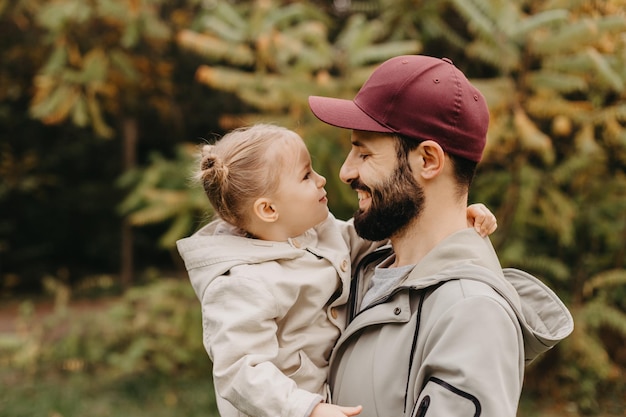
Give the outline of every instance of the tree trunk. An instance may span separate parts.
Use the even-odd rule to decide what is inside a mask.
[[[120,277],[122,288],[127,289],[132,285],[134,276],[134,251],[133,247],[134,239],[132,226],[126,217],[123,217],[121,227],[121,264]],[[124,172],[134,168],[136,163],[136,152],[138,137],[138,124],[136,118],[127,118],[123,120],[122,136],[123,168]]]

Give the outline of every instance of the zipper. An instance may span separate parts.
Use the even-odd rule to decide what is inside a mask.
[[[386,246],[376,250],[376,251],[370,253],[363,258],[361,260],[353,270],[353,276],[351,281],[350,292],[348,302],[348,316],[347,325],[360,313],[357,309],[358,291],[360,279],[362,275],[359,271],[363,270],[365,266],[379,260],[386,259],[393,252],[391,246]],[[377,304],[385,300],[379,300],[376,304]]]

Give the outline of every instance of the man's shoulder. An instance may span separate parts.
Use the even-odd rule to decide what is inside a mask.
[[[472,297],[481,297],[479,296],[502,298],[498,292],[492,286],[485,282],[478,280],[460,277],[458,278],[451,278],[445,281],[440,282],[435,288],[433,292],[439,295],[454,298],[460,300]]]
[[[497,289],[485,282],[479,280],[463,278],[458,278],[440,282],[438,286],[433,286],[429,292],[426,301],[432,313],[436,316],[442,315],[447,311],[463,311],[468,310],[467,313],[472,315],[477,305],[481,305],[488,304],[493,306],[500,305],[496,308],[507,316],[514,317],[515,313],[507,299],[500,294]]]
[[[492,286],[485,282],[478,280],[463,278],[451,278],[432,286],[432,294],[433,294],[439,297],[446,297],[461,300],[472,297],[500,297],[498,293]]]

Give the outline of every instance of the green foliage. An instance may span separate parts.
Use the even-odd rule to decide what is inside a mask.
[[[3,334],[0,338],[0,362],[5,367],[27,371],[31,373],[45,371],[96,372],[100,375],[126,376],[146,372],[156,372],[165,375],[171,375],[182,369],[196,369],[210,372],[208,357],[202,345],[202,327],[199,303],[188,281],[181,281],[164,279],[150,285],[136,287],[126,293],[120,301],[91,309],[87,308],[78,315],[73,315],[71,309],[60,305],[54,314],[42,321],[33,314],[28,304],[24,305],[24,311],[17,334]]]
[[[177,158],[169,160],[156,153],[151,156],[149,164],[144,168],[131,170],[124,174],[118,182],[121,187],[129,190],[128,195],[119,207],[121,214],[128,214],[129,221],[135,226],[140,226],[148,224],[171,222],[169,229],[160,237],[159,244],[165,248],[171,248],[175,246],[176,240],[185,235],[191,229],[197,226],[199,221],[210,213],[210,205],[199,184],[192,182],[192,166],[196,159],[196,147],[182,145],[177,150]]]
[[[424,1],[412,15],[401,2],[381,2],[380,15],[348,13],[332,41],[333,55],[320,57],[320,65],[286,71],[280,64],[268,65],[263,43],[254,43],[241,36],[227,39],[232,46],[246,45],[249,57],[264,65],[252,75],[233,58],[228,66],[200,66],[197,80],[211,87],[232,92],[268,116],[287,109],[289,117],[298,117],[298,127],[321,169],[332,181],[345,152],[340,141],[328,145],[323,138],[338,138],[337,129],[320,127],[299,109],[302,97],[284,78],[296,79],[306,93],[351,98],[377,63],[393,55],[428,50],[428,40],[446,41],[450,47],[446,54],[437,50],[437,55],[454,55],[458,65],[465,69],[488,98],[492,117],[488,147],[471,199],[485,202],[496,211],[500,227],[494,238],[503,264],[519,266],[540,275],[560,293],[576,313],[577,331],[571,340],[586,340],[573,345],[588,347],[572,351],[571,344],[563,344],[564,357],[581,359],[581,365],[575,368],[597,383],[567,386],[568,394],[587,412],[599,381],[607,381],[609,368],[624,371],[624,364],[614,363],[599,335],[609,326],[618,337],[626,338],[622,325],[624,306],[611,299],[583,300],[582,291],[587,281],[610,270],[623,271],[623,238],[626,234],[624,121],[625,45],[623,38],[626,22],[618,10],[619,1],[593,7],[581,2],[501,1],[450,1],[444,2]],[[350,195],[329,183],[331,202],[337,201],[341,211],[350,206]],[[227,57],[205,55],[210,62],[228,61]],[[267,34],[254,32],[258,39],[273,39]],[[250,98],[256,87],[258,97]],[[212,39],[221,35],[214,31]]]
[[[339,139],[341,131],[321,126],[308,110],[308,95],[333,95],[352,97],[373,70],[372,65],[399,54],[418,53],[421,43],[412,39],[389,39],[389,27],[377,20],[369,20],[360,15],[350,16],[332,44],[329,38],[330,19],[310,4],[293,4],[289,2],[269,1],[235,5],[221,1],[216,8],[206,7],[199,13],[192,30],[181,30],[176,38],[180,47],[203,57],[206,62],[195,71],[198,82],[211,88],[233,94],[256,111],[251,114],[221,115],[221,126],[226,130],[260,121],[277,123],[293,129],[305,139],[314,158],[315,167],[328,178],[327,189],[331,208],[341,218],[350,217],[356,200],[339,181],[335,173],[348,143]]]
[[[198,64],[191,59],[178,57],[172,36],[178,24],[187,27],[199,0],[151,1],[73,1],[16,0],[1,3],[0,12],[0,161],[0,292],[39,291],[42,278],[47,275],[65,275],[70,283],[77,284],[86,276],[96,273],[113,273],[120,269],[120,252],[124,251],[124,260],[131,259],[128,248],[136,250],[135,265],[137,270],[147,265],[172,267],[171,258],[153,243],[158,240],[159,226],[133,230],[134,242],[124,233],[124,244],[120,245],[122,220],[116,209],[123,197],[115,178],[128,167],[145,161],[149,152],[171,155],[173,147],[183,139],[197,137],[215,128],[218,110],[234,107],[232,98],[200,92],[191,74]]]
[[[110,0],[95,2],[86,2],[79,0],[63,0],[44,3],[38,11],[33,13],[32,20],[45,32],[49,51],[48,58],[34,80],[35,93],[31,103],[30,115],[46,124],[57,124],[68,121],[79,127],[91,127],[98,136],[111,139],[117,133],[107,120],[107,115],[138,110],[138,95],[145,95],[148,102],[165,116],[173,117],[161,101],[170,99],[171,89],[169,77],[171,64],[165,60],[151,62],[163,49],[163,45],[171,38],[171,28],[158,13],[163,1],[122,2]],[[101,28],[97,35],[91,30],[94,26]]]
[[[279,7],[271,1],[236,5],[220,1],[216,7],[207,7],[199,13],[192,30],[181,30],[177,37],[179,45],[204,57],[208,64],[199,66],[195,76],[199,82],[213,88],[235,94],[246,103],[263,111],[280,113],[286,110],[292,113],[301,110],[306,100],[306,94],[312,90],[314,83],[314,72],[330,66],[331,50],[327,41],[324,19],[317,8],[305,3],[288,4]]]
[[[626,339],[626,311],[623,299],[626,294],[626,271],[622,269],[604,271],[592,277],[584,283],[582,302],[572,306],[572,311],[577,326],[572,336],[565,341],[563,348],[563,354],[567,364],[564,368],[563,375],[568,383],[577,387],[578,401],[581,410],[588,412],[599,409],[598,393],[602,391],[613,392],[622,392],[626,387],[622,378],[623,366],[611,357],[617,354],[610,346],[615,341]]]
[[[584,290],[604,281],[599,277],[624,275],[623,238],[626,232],[626,147],[621,139],[625,131],[622,111],[626,98],[624,70],[626,45],[623,40],[626,24],[623,14],[611,14],[611,7],[624,2],[612,2],[604,8],[598,7],[591,13],[588,5],[575,2],[523,2],[534,11],[532,16],[523,15],[521,4],[497,2],[453,2],[455,9],[468,20],[469,37],[465,54],[497,69],[497,77],[479,82],[489,101],[492,118],[486,155],[473,191],[473,198],[495,208],[500,227],[494,238],[503,262],[531,270],[545,278],[570,305],[575,318],[576,330],[560,350],[567,363],[567,391],[583,412],[590,412],[597,407],[597,397],[626,367],[614,357],[617,353],[607,347],[606,332],[618,340],[626,340],[624,304],[611,297],[587,297]],[[490,46],[502,40],[513,53]],[[624,282],[618,280],[617,290],[623,293]]]
[[[272,1],[257,1],[238,4],[226,2],[219,2],[213,7],[206,7],[201,10],[192,26],[193,31],[182,30],[178,36],[179,43],[189,49],[201,54],[210,61],[224,61],[231,65],[252,67],[259,72],[281,72],[299,68],[322,67],[330,52],[326,41],[324,23],[329,20],[315,7],[307,3],[292,3],[279,7]]]
[[[0,369],[0,385],[12,388],[0,390],[0,408],[3,416],[10,417],[52,416],[75,417],[109,417],[113,416],[136,417],[167,417],[183,415],[187,417],[218,417],[210,370],[202,377],[186,371],[167,376],[151,373],[146,373],[117,377],[106,375],[95,376],[79,372],[67,372],[39,375],[35,378],[5,369]]]
[[[211,364],[202,344],[201,307],[188,280],[160,279],[147,285],[133,288],[121,297],[85,299],[71,304],[57,295],[57,302],[53,311],[43,316],[36,313],[33,302],[22,302],[13,332],[0,332],[0,385],[13,387],[0,391],[0,407],[3,416],[26,417],[35,415],[92,416],[169,416],[183,413],[188,416],[218,416],[211,374]]]
[[[88,233],[70,228],[84,214],[74,206],[102,207],[108,201],[136,225],[166,225],[159,246],[173,248],[175,240],[192,232],[206,217],[209,206],[202,191],[188,180],[194,167],[193,148],[179,145],[196,137],[260,121],[277,123],[296,130],[307,141],[316,169],[325,175],[331,209],[340,219],[349,217],[356,204],[354,193],[338,181],[336,174],[347,152],[349,132],[322,124],[308,112],[308,95],[329,95],[351,99],[377,63],[397,54],[420,53],[451,57],[485,94],[492,114],[487,149],[470,198],[485,203],[497,214],[499,229],[492,238],[504,266],[518,266],[540,276],[566,301],[575,318],[575,333],[549,354],[559,359],[545,375],[546,362],[530,369],[530,381],[541,380],[534,388],[559,386],[562,396],[582,412],[593,413],[607,395],[623,392],[626,291],[624,272],[626,228],[626,25],[624,0],[485,0],[353,0],[341,11],[309,2],[164,0],[84,2],[80,0],[0,2],[0,60],[0,203],[0,264],[10,266],[2,285],[26,273],[9,269],[16,258],[27,266],[43,264],[41,253],[58,258],[60,247],[80,258],[82,246],[103,255],[116,244],[92,244],[112,232],[101,211],[92,211]],[[19,335],[0,338],[1,363],[33,371],[49,364],[65,371],[103,369],[126,374],[154,367],[167,374],[193,361],[187,353],[156,353],[173,334],[170,327],[149,329],[147,314],[162,314],[139,301],[135,293],[105,315],[109,322],[92,319],[97,326],[36,323]],[[139,120],[142,145],[139,167],[112,184],[110,171],[120,172],[111,149],[87,147],[84,132],[90,128],[101,137],[115,137],[128,118]],[[121,205],[114,191],[101,188],[97,181],[129,191]],[[168,303],[165,322],[178,320],[182,313]],[[49,240],[63,235],[90,237],[88,246],[76,240]],[[74,266],[64,260],[50,275],[63,275]],[[25,103],[30,103],[29,114],[45,124],[24,123]],[[202,132],[189,133],[183,126],[193,119]],[[207,358],[195,344],[196,360]],[[84,176],[85,183],[67,180]],[[66,125],[79,126],[80,135]],[[175,126],[164,134],[162,126]],[[23,212],[26,220],[16,221]]]

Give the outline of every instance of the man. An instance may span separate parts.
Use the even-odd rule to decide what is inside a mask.
[[[347,327],[332,353],[329,379],[335,404],[363,404],[362,416],[460,416],[515,417],[523,381],[524,365],[573,331],[572,317],[555,294],[536,279],[521,271],[502,269],[488,238],[483,238],[467,226],[466,211],[469,187],[485,146],[489,115],[484,97],[449,60],[422,56],[400,56],[386,61],[376,69],[353,100],[318,97],[309,97],[310,108],[321,121],[341,128],[352,129],[352,147],[340,171],[340,178],[358,192],[359,208],[354,217],[355,228],[362,237],[372,240],[390,239],[392,251],[376,252],[355,269]]]

